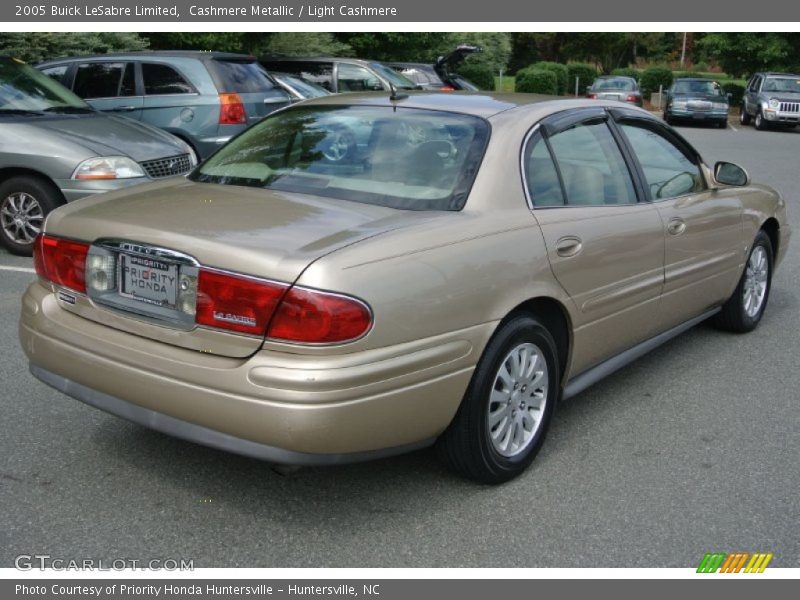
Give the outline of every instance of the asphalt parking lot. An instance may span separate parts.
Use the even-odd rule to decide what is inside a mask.
[[[0,252],[0,343],[2,431],[0,449],[0,566],[11,566],[19,554],[47,554],[60,558],[193,559],[196,567],[695,567],[706,552],[774,552],[773,566],[800,567],[800,412],[797,407],[800,396],[800,239],[796,239],[775,279],[766,315],[757,332],[739,337],[700,325],[561,406],[544,447],[533,467],[517,480],[500,487],[483,487],[461,480],[444,469],[430,450],[370,463],[280,475],[265,464],[173,439],[89,408],[50,389],[30,376],[16,334],[21,293],[33,277],[31,261]],[[786,196],[793,228],[800,233],[800,132],[759,132],[736,124],[727,130],[679,127],[710,163],[725,159],[744,165],[755,181],[769,183]]]

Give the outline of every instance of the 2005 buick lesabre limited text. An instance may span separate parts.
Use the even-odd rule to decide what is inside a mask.
[[[418,94],[408,96],[359,94],[325,97],[274,113],[232,140],[189,175],[80,200],[54,210],[35,246],[37,278],[23,298],[20,338],[35,376],[60,391],[106,411],[181,438],[281,464],[334,464],[393,454],[436,443],[444,460],[463,475],[484,482],[502,482],[522,473],[540,449],[558,399],[571,396],[668,339],[707,318],[733,332],[755,329],[767,304],[773,271],[785,254],[790,234],[784,201],[769,187],[751,184],[745,170],[726,162],[709,169],[694,149],[670,127],[641,109],[597,100],[559,100],[523,95]]]

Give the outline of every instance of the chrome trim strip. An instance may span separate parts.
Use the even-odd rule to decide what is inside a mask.
[[[562,399],[572,398],[591,386],[637,359],[717,313],[722,309],[717,307],[634,346],[589,369],[570,379],[564,388],[562,395]]]
[[[436,438],[423,440],[412,444],[370,451],[341,454],[321,454],[298,452],[250,441],[163,414],[97,391],[30,363],[29,367],[32,375],[49,386],[75,399],[108,413],[171,436],[217,449],[281,465],[308,466],[324,466],[345,464],[381,458],[409,452],[432,445]]]

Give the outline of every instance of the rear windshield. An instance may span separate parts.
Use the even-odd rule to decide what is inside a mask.
[[[615,90],[632,91],[635,89],[635,85],[632,80],[624,78],[617,79],[600,79],[596,81],[593,86],[593,89],[598,90]]]
[[[680,94],[690,94],[688,93],[711,95],[723,95],[723,91],[717,82],[711,81],[677,81],[674,85],[673,92]]]
[[[435,111],[386,107],[299,106],[270,116],[237,137],[201,165],[191,176],[194,181],[295,192],[411,210],[458,210],[462,208],[479,165],[489,136],[489,124],[482,119],[473,116]]]
[[[215,59],[208,62],[210,70],[221,93],[256,93],[269,91],[275,88],[275,85],[257,62],[253,61],[221,60]]]

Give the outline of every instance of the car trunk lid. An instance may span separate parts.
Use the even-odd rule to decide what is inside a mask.
[[[181,179],[143,185],[136,189],[88,198],[66,206],[53,213],[47,223],[47,234],[94,243],[90,253],[115,256],[111,273],[116,282],[113,290],[92,296],[93,302],[79,298],[61,303],[62,307],[89,319],[169,344],[220,355],[242,357],[250,355],[261,346],[264,336],[242,335],[198,326],[178,315],[173,280],[163,291],[171,300],[142,293],[140,298],[131,298],[131,282],[121,270],[134,264],[150,271],[149,279],[178,278],[185,273],[197,273],[197,267],[279,282],[288,286],[296,280],[307,266],[319,258],[351,244],[412,223],[419,218],[419,213],[325,198],[242,187],[197,183]],[[158,219],[148,219],[149,214],[158,214]]]

